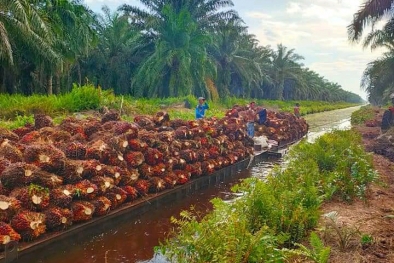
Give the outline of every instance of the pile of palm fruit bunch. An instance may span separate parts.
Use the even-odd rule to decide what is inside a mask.
[[[36,239],[51,231],[61,231],[78,222],[84,222],[98,216],[106,215],[110,211],[144,196],[162,191],[188,182],[193,178],[210,174],[217,170],[249,157],[253,152],[253,140],[247,137],[244,125],[239,118],[226,117],[222,119],[213,118],[188,121],[176,119],[172,121],[166,112],[160,112],[153,116],[134,116],[134,123],[121,120],[118,112],[110,111],[100,117],[88,117],[84,118],[68,117],[58,125],[54,125],[51,117],[36,114],[34,124],[13,130],[0,129],[0,240],[3,244],[19,240],[28,241]]]
[[[308,131],[308,125],[304,118],[297,118],[294,114],[287,112],[281,112],[265,109],[267,112],[267,119],[265,123],[260,125],[257,120],[254,124],[256,137],[262,136],[266,136],[270,140],[274,140],[280,145],[285,145],[288,143],[293,142],[303,137]],[[235,106],[231,110],[226,111],[226,116],[231,118],[239,118],[241,122],[246,123],[246,121],[244,117],[249,109],[247,106]],[[257,113],[264,109],[263,107],[256,107],[255,112]]]

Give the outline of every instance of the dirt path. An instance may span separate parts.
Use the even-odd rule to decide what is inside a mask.
[[[359,201],[349,204],[337,201],[330,202],[323,205],[323,214],[332,213],[336,212],[336,217],[334,217],[334,221],[325,216],[322,217],[320,224],[322,236],[327,245],[331,245],[331,253],[330,262],[338,263],[349,262],[394,262],[394,163],[383,156],[373,153],[373,158],[374,166],[379,175],[379,182],[370,186],[366,201]],[[363,143],[367,150],[373,148],[374,140],[380,133],[380,127],[367,127],[363,125],[354,128],[362,134],[363,138]],[[375,114],[378,123],[381,118],[381,112]]]

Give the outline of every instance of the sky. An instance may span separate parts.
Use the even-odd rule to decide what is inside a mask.
[[[366,99],[366,93],[360,89],[361,76],[368,63],[380,57],[383,51],[381,50],[371,52],[371,49],[364,49],[358,44],[350,43],[347,36],[347,27],[351,22],[354,13],[358,11],[364,0],[246,0],[233,0],[233,9],[237,11],[248,27],[249,33],[254,34],[259,41],[260,45],[265,46],[269,45],[275,49],[278,44],[282,44],[296,53],[304,57],[303,64],[328,80],[340,84],[343,89],[357,94]],[[95,12],[99,12],[104,3],[114,12],[123,3],[141,7],[139,0],[85,0],[86,4]]]

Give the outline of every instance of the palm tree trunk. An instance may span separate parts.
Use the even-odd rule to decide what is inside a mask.
[[[49,74],[47,77],[47,93],[48,95],[52,95],[53,93],[53,78],[52,74]]]
[[[61,87],[60,80],[61,82],[60,74],[58,71],[55,75],[55,94],[59,95],[61,92]]]
[[[0,93],[5,93],[6,91],[6,68],[3,68],[2,73],[3,74],[0,79],[2,80],[1,82],[0,89]]]
[[[81,71],[80,63],[78,61],[77,63],[77,67],[78,81],[79,86],[81,86],[82,82],[81,84],[82,80]]]

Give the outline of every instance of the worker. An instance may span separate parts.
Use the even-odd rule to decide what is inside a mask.
[[[250,138],[253,138],[254,136],[254,123],[256,119],[256,115],[255,102],[253,101],[248,105],[248,109],[246,112],[245,119],[247,123],[246,125],[247,129],[247,133]]]
[[[203,97],[199,97],[198,100],[198,104],[195,111],[196,119],[201,119],[205,117],[205,111],[210,108],[209,107],[207,103],[205,98]]]
[[[298,118],[302,117],[301,116],[300,111],[300,104],[298,103],[296,103],[294,109],[294,115]]]
[[[381,128],[382,133],[383,133],[387,132],[390,128],[394,126],[394,94],[393,92],[390,96],[391,102],[392,105],[386,110],[384,112],[382,117]]]

